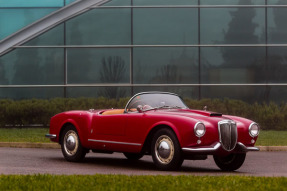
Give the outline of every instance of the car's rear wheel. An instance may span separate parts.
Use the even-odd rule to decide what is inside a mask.
[[[226,171],[234,171],[240,168],[243,164],[245,160],[246,154],[247,153],[242,153],[238,154],[231,154],[224,157],[219,156],[215,156],[215,154],[213,157],[216,164],[221,170]]]
[[[179,168],[182,165],[183,159],[181,148],[177,138],[173,131],[169,129],[165,128],[157,131],[154,135],[151,146],[152,157],[155,164],[158,169],[163,170],[175,170]]]
[[[66,128],[62,134],[61,141],[61,149],[64,156],[67,161],[75,162],[79,162],[80,161],[85,157],[86,153],[86,149],[83,148],[80,141],[76,128],[72,126],[70,126]]]
[[[137,160],[141,159],[144,155],[141,153],[123,153],[127,159],[132,160]]]

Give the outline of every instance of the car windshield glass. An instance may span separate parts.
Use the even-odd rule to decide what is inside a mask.
[[[137,96],[134,97],[129,103],[126,109],[128,110],[126,111],[136,111],[137,108],[140,107],[145,111],[146,110],[156,109],[165,108],[187,108],[187,107],[183,102],[181,98],[176,95],[172,94],[164,93],[148,93],[144,94],[141,94]]]

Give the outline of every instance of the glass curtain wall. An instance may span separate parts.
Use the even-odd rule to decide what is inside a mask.
[[[0,96],[17,99],[36,97],[42,98],[59,97],[94,97],[103,96],[113,98],[125,97],[141,91],[150,91],[154,90],[175,92],[185,97],[190,97],[195,99],[208,98],[226,98],[239,99],[249,102],[285,101],[287,94],[287,78],[285,74],[287,67],[287,25],[284,19],[287,15],[287,2],[283,0],[221,0],[217,1],[211,0],[114,0],[102,6],[88,11],[59,25],[47,32],[26,43],[0,58]]]

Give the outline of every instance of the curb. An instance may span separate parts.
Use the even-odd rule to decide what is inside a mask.
[[[18,142],[0,142],[0,147],[5,147],[22,148],[36,148],[53,149],[59,149],[61,148],[59,144],[55,143],[36,143]],[[287,146],[257,146],[260,150],[261,151],[287,151]]]

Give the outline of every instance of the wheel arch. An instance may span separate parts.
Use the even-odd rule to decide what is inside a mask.
[[[152,139],[154,134],[161,129],[168,129],[172,131],[175,135],[177,138],[180,145],[181,145],[181,143],[179,133],[175,127],[172,124],[168,123],[161,123],[153,126],[149,131],[144,142],[142,150],[143,153],[147,153],[150,154],[151,152],[151,145]]]
[[[72,120],[68,120],[64,122],[61,126],[59,134],[59,144],[62,144],[62,137],[64,130],[70,126],[74,127],[76,129],[79,136],[79,138],[82,144],[83,142],[80,129],[76,123]]]

